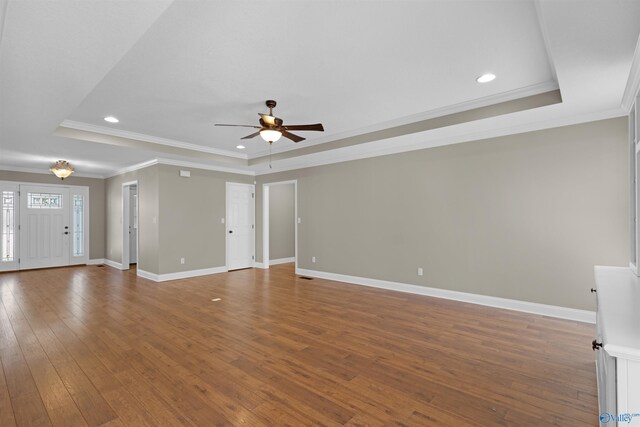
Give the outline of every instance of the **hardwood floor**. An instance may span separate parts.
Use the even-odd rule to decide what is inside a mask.
[[[109,267],[89,266],[0,274],[0,426],[47,426],[266,425],[430,426],[443,425],[520,425],[597,426],[596,380],[590,343],[595,333],[593,325],[316,279],[310,281],[294,277],[292,265],[277,265],[266,271],[253,269],[161,283],[155,283]]]

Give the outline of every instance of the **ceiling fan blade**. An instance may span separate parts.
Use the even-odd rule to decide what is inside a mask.
[[[282,131],[282,136],[287,138],[291,140],[296,143],[301,141],[305,140],[305,138],[295,135],[291,133],[284,129],[280,129],[281,133]]]
[[[282,127],[285,129],[290,130],[311,131],[324,131],[323,125],[319,123],[318,124],[298,125],[286,125]]]
[[[226,124],[214,124],[214,126],[223,126],[240,127],[256,128],[260,129],[260,126],[248,125],[244,125]]]
[[[256,132],[252,134],[246,136],[240,139],[250,139],[255,137],[259,135],[260,133],[260,131],[259,131],[257,132]]]

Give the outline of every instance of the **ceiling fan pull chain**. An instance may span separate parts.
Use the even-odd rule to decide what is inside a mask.
[[[272,168],[271,159],[271,152],[272,142],[269,142],[269,166],[270,170]]]

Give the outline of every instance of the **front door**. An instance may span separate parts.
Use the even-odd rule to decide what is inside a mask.
[[[60,187],[23,185],[19,188],[21,192],[20,203],[20,269],[42,268],[68,265],[70,252],[70,231],[69,216],[70,210],[69,189]]]
[[[227,268],[231,270],[245,268],[254,266],[254,218],[255,214],[254,195],[254,185],[233,183],[227,183],[226,194],[226,205],[227,215],[226,220],[227,226],[226,230],[227,234]]]

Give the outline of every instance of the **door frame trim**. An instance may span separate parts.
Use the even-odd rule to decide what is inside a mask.
[[[253,262],[249,267],[255,267],[256,260],[255,259],[255,252],[256,244],[255,246],[256,227],[255,229],[256,217],[255,213],[256,197],[255,184],[239,183],[240,182],[227,181],[225,184],[225,206],[224,210],[225,214],[225,268],[229,270],[229,232],[228,211],[229,185],[238,185],[252,187],[253,197],[253,201],[252,205],[253,215],[252,242]]]
[[[262,251],[262,268],[268,269],[270,265],[269,242],[269,226],[270,222],[269,213],[269,208],[270,198],[269,187],[281,185],[286,185],[293,184],[294,188],[294,258],[295,268],[298,268],[298,183],[297,179],[284,181],[265,183],[263,185],[263,193],[262,202],[263,220],[262,224],[263,228]]]
[[[130,237],[129,233],[130,217],[130,187],[135,184],[137,188],[136,190],[138,195],[138,207],[139,205],[139,187],[138,180],[133,180],[122,183],[122,222],[121,220],[122,228],[122,240],[121,265],[121,270],[128,270],[130,267]],[[140,258],[139,249],[139,236],[137,236],[136,243],[137,260],[139,265]]]

